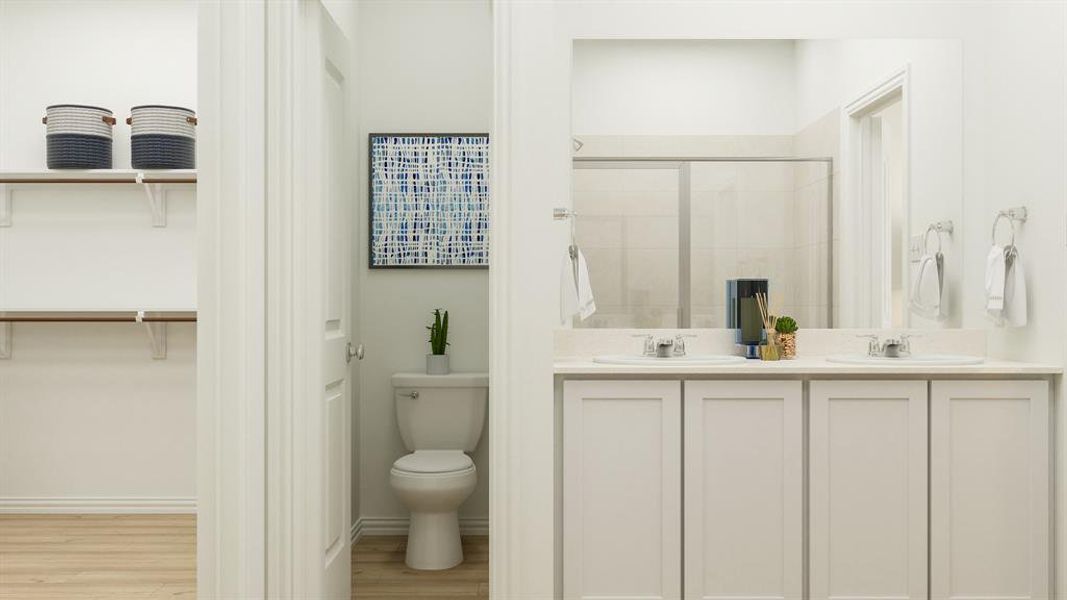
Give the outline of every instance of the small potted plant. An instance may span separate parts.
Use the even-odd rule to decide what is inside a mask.
[[[426,373],[433,375],[444,375],[450,372],[448,355],[446,353],[446,347],[450,344],[447,340],[449,315],[447,310],[443,311],[439,308],[434,310],[434,322],[427,328],[430,332],[431,353],[426,355]]]
[[[798,326],[794,318],[788,316],[784,316],[777,319],[775,326],[779,345],[781,349],[782,358],[788,359],[792,359],[796,357],[796,334]]]

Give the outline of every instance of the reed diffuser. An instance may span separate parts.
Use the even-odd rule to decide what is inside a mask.
[[[755,295],[763,323],[766,339],[766,343],[760,346],[760,356],[762,360],[769,361],[777,361],[780,357],[777,341],[776,328],[777,317],[769,313],[769,305],[767,293],[757,293]]]

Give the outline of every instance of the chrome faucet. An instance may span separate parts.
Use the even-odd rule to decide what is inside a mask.
[[[643,348],[642,355],[648,357],[652,357],[656,356],[656,342],[653,335],[639,334],[631,336],[637,338],[643,338]]]
[[[873,357],[881,356],[881,346],[879,336],[872,334],[866,334],[864,335],[857,335],[857,337],[869,340],[868,341],[868,346],[867,355]]]
[[[674,340],[667,338],[659,338],[655,344],[655,356],[659,358],[668,358],[674,354]]]
[[[901,334],[896,338],[887,338],[883,343],[878,335],[870,334],[856,336],[868,340],[868,346],[867,355],[871,357],[900,358],[904,358],[911,355],[910,342],[912,335],[908,334]]]
[[[643,338],[643,356],[660,358],[681,357],[686,355],[686,349],[685,338],[697,337],[692,334],[676,334],[673,338],[667,337],[657,338],[653,335],[649,334],[637,334],[632,337]]]
[[[674,339],[673,348],[673,355],[679,357],[686,356],[686,346],[685,339],[690,338],[695,338],[696,334],[677,334]]]

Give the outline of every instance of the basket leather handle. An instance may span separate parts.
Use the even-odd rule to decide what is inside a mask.
[[[102,121],[112,126],[116,124],[116,118],[109,116],[101,116]],[[41,119],[42,124],[46,124],[47,126],[48,117],[46,116]],[[129,119],[127,119],[127,123],[131,123]]]
[[[198,118],[194,116],[187,116],[186,118],[186,122],[191,124],[195,126],[196,125],[198,124]]]
[[[132,116],[130,116],[125,119],[127,125],[132,125],[132,120],[133,122]]]

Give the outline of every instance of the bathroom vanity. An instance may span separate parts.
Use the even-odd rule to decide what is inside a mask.
[[[1048,598],[1051,576],[1050,395],[1060,367],[994,361],[960,366],[838,364],[811,358],[768,363],[756,361],[712,366],[605,365],[582,359],[556,362],[557,415],[561,421],[562,575],[564,598],[887,598],[902,599],[981,597]]]

